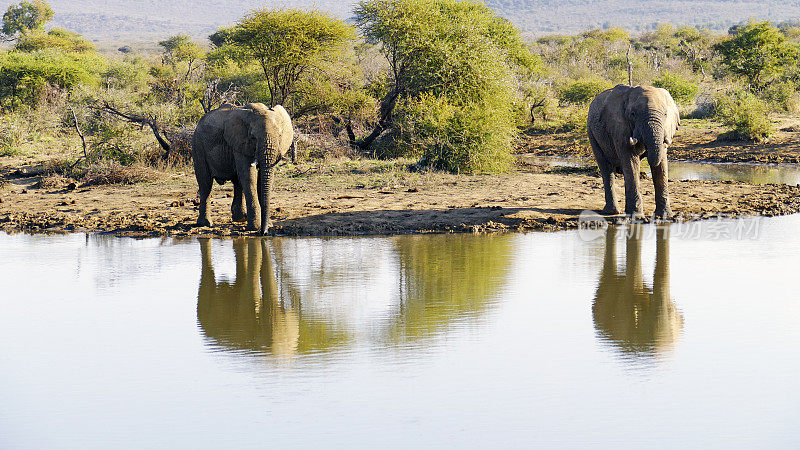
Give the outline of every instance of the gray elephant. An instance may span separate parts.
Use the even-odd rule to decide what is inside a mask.
[[[205,114],[199,122],[193,137],[192,155],[200,199],[198,226],[212,226],[208,214],[208,201],[214,179],[221,184],[228,180],[234,183],[234,195],[231,209],[234,222],[247,219],[247,230],[259,230],[260,234],[266,234],[270,226],[269,215],[269,202],[274,179],[274,168],[289,152],[294,163],[296,156],[292,122],[286,110],[279,104],[271,108],[259,103],[253,103],[238,107],[228,103]],[[246,212],[242,202],[242,195],[246,204]]]
[[[643,211],[639,182],[640,160],[646,157],[651,168],[656,200],[655,217],[666,219],[672,217],[668,189],[667,147],[671,144],[680,121],[678,108],[668,91],[650,86],[634,86],[618,85],[597,95],[589,107],[587,133],[603,180],[605,195],[605,206],[601,213],[608,215],[619,214],[614,189],[615,174],[623,174],[625,183],[625,213],[633,217],[642,217]]]

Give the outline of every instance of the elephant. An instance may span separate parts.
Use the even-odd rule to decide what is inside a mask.
[[[670,296],[669,255],[669,228],[661,226],[656,231],[656,259],[652,287],[646,286],[642,273],[641,258],[643,224],[634,224],[627,230],[625,263],[624,270],[620,272],[617,267],[617,227],[609,227],[606,231],[604,262],[601,270],[592,310],[595,327],[604,340],[610,342],[627,354],[648,358],[655,356],[669,349],[678,338],[683,326],[683,318]]]
[[[220,184],[232,180],[234,187],[234,195],[231,208],[233,221],[247,220],[247,230],[258,230],[262,236],[270,229],[269,202],[274,179],[275,166],[289,153],[293,162],[297,162],[292,121],[285,109],[280,104],[270,108],[260,103],[253,103],[238,107],[227,103],[204,115],[200,120],[194,133],[192,147],[192,157],[200,196],[198,226],[212,226],[208,214],[209,197],[214,179]],[[246,212],[242,204],[242,195],[246,203]]]
[[[680,121],[677,105],[667,90],[650,86],[636,86],[618,85],[595,96],[589,107],[587,123],[587,134],[602,177],[605,194],[605,206],[601,213],[605,215],[619,215],[614,189],[615,174],[622,174],[625,182],[625,214],[640,219],[643,215],[642,199],[639,189],[640,160],[647,157],[651,170],[656,199],[655,218],[670,219],[672,215],[668,190],[668,175],[667,148],[672,142]]]

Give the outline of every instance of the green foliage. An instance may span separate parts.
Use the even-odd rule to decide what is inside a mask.
[[[613,27],[605,30],[595,29],[582,33],[581,36],[585,38],[591,38],[606,42],[613,42],[622,41],[626,43],[630,40],[630,35],[625,29],[618,27]]]
[[[2,33],[7,36],[13,36],[17,34],[26,34],[30,31],[39,29],[46,23],[52,19],[54,13],[52,9],[46,2],[39,0],[34,0],[33,2],[23,1],[17,5],[10,5],[3,17]]]
[[[456,105],[444,98],[424,93],[420,98],[412,102],[401,111],[400,126],[400,145],[408,149],[402,153],[409,155],[421,154],[423,164],[457,173],[494,172],[501,172],[508,169],[512,158],[510,152],[511,142],[517,130],[507,124],[512,123],[511,110],[472,103]],[[507,114],[498,116],[498,112]]]
[[[559,94],[559,98],[563,103],[582,104],[589,103],[597,95],[603,91],[612,87],[611,83],[606,80],[598,78],[585,78],[572,81],[561,88]]]
[[[179,62],[187,62],[190,66],[195,61],[202,58],[204,53],[198,44],[192,41],[188,35],[180,34],[159,42],[158,45],[163,48],[165,62],[173,67]]]
[[[108,60],[105,69],[101,74],[105,83],[108,88],[123,89],[127,89],[139,92],[145,92],[153,78],[150,74],[151,68],[149,64],[141,57],[133,56],[127,56],[121,60],[116,59]]]
[[[319,11],[277,10],[264,9],[255,11],[232,28],[219,31],[212,36],[213,40],[223,45],[216,51],[224,56],[212,55],[218,61],[230,58],[237,60],[241,63],[255,62],[259,64],[266,80],[270,97],[265,102],[271,104],[284,104],[295,116],[298,99],[298,83],[320,74],[319,68],[327,62],[335,58],[345,45],[356,37],[354,31],[350,26]]]
[[[800,109],[800,96],[797,90],[797,86],[793,83],[785,81],[771,83],[761,91],[761,97],[772,106],[773,109],[792,113],[797,113]]]
[[[774,130],[768,116],[769,109],[765,102],[749,91],[740,91],[731,94],[721,95],[716,98],[716,113],[717,119],[726,126],[730,127],[738,137],[746,139],[757,140],[768,137]]]
[[[18,40],[15,46],[16,50],[24,52],[31,52],[49,49],[57,49],[65,52],[84,53],[94,52],[95,48],[93,44],[76,33],[54,27],[46,32],[42,31],[35,31],[21,36]]]
[[[68,90],[75,86],[82,85],[95,85],[99,80],[99,71],[104,67],[104,61],[98,55],[70,54],[48,51],[31,53],[15,52],[0,53],[0,105],[4,108],[13,108],[20,104],[34,106],[42,101],[48,88],[54,88],[60,90]]]
[[[668,72],[664,72],[661,76],[653,82],[653,86],[665,89],[669,92],[678,105],[688,105],[695,99],[699,92],[699,87],[690,81],[683,78],[676,74]]]
[[[735,30],[736,34],[732,37],[715,45],[714,49],[722,56],[721,62],[733,73],[746,77],[752,88],[760,89],[771,82],[771,78],[782,73],[786,67],[797,64],[800,53],[797,45],[787,40],[786,36],[768,22],[751,22],[746,25]]]
[[[436,0],[373,0],[360,3],[355,10],[356,21],[370,44],[378,44],[389,62],[389,89],[382,105],[382,119],[390,119],[395,102],[401,105],[398,112],[400,133],[399,142],[407,153],[422,153],[424,163],[458,172],[486,172],[506,169],[510,156],[510,142],[515,133],[514,116],[518,80],[517,75],[529,76],[539,70],[539,60],[530,53],[522,42],[516,29],[483,4],[472,1]]]

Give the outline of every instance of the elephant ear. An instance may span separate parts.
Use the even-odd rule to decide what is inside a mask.
[[[255,140],[250,133],[250,127],[246,121],[248,112],[241,110],[235,110],[229,116],[225,123],[224,135],[224,139],[227,145],[231,147],[232,151],[242,154],[248,157],[255,157],[256,151],[256,144]]]

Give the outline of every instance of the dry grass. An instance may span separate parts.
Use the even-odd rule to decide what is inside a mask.
[[[36,185],[36,187],[46,189],[60,189],[70,184],[73,180],[60,174],[51,174],[47,175],[44,175],[41,179]]]
[[[154,170],[143,165],[137,164],[126,166],[121,165],[115,162],[104,162],[106,163],[96,164],[88,167],[88,170],[81,180],[82,185],[87,186],[91,186],[109,184],[131,184],[154,181],[158,178],[158,173]]]

